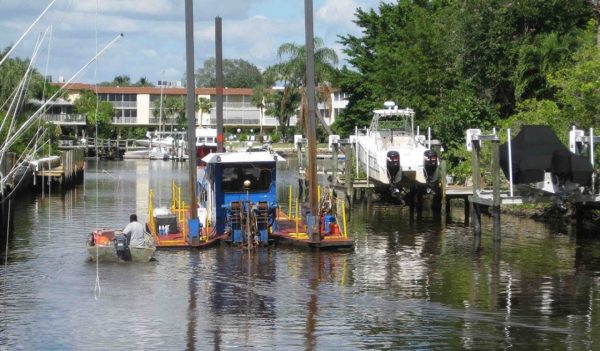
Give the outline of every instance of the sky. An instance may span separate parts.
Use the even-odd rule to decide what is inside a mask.
[[[128,75],[134,83],[142,76],[156,84],[158,80],[181,81],[185,75],[185,0],[56,0],[49,10],[16,48],[11,57],[31,58],[38,39],[44,31],[48,33],[40,49],[35,65],[40,73],[52,76],[55,83],[61,75],[66,82],[89,61],[99,51],[121,33],[125,34],[101,56],[96,63],[89,66],[75,81],[93,83],[112,80],[116,75]],[[222,17],[223,58],[232,59],[240,58],[252,63],[263,69],[278,62],[277,49],[281,44],[288,42],[304,45],[304,0],[193,0],[194,18],[195,68],[199,68],[206,59],[214,56],[215,49],[214,34],[214,20],[216,16]],[[346,63],[338,35],[361,35],[360,28],[353,23],[356,9],[377,9],[380,0],[313,0],[314,18],[314,34],[324,40],[326,46],[337,50],[341,65]],[[48,0],[0,0],[0,50],[15,43],[52,1]]]

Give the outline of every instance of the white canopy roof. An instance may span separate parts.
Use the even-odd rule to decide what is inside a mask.
[[[208,164],[211,163],[245,163],[264,162],[268,162],[285,161],[285,159],[276,153],[272,153],[267,151],[255,151],[251,152],[238,152],[216,153],[211,153],[206,156],[201,160]]]

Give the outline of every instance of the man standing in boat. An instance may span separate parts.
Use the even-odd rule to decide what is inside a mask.
[[[126,236],[128,240],[127,240],[130,247],[139,247],[144,246],[144,228],[142,224],[137,221],[137,214],[130,214],[130,223],[124,228],[122,233]]]

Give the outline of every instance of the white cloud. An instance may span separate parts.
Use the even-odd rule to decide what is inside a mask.
[[[15,51],[15,56],[30,57],[38,33],[45,30],[48,25],[53,24],[52,48],[49,74],[67,78],[94,56],[97,26],[98,48],[102,48],[119,33],[124,33],[125,37],[99,60],[96,78],[91,67],[81,79],[90,82],[108,80],[119,74],[128,74],[133,81],[143,76],[154,82],[160,79],[181,80],[185,70],[185,45],[184,0],[57,0],[55,4]],[[223,58],[242,58],[263,68],[277,62],[276,50],[284,42],[304,43],[303,0],[194,0],[196,68],[207,58],[214,56],[214,17],[220,15],[223,19]],[[352,22],[357,6],[367,7],[380,0],[315,0],[317,5],[315,17],[315,35],[323,37],[326,46],[332,47],[341,55],[341,46],[336,43],[338,34],[357,33],[357,28]],[[0,0],[0,50],[14,42],[51,1]],[[41,59],[37,67],[45,67],[45,54],[43,63]],[[96,14],[96,2],[100,6]]]
[[[146,0],[142,1],[120,0],[104,0],[100,1],[96,0],[76,0],[73,5],[73,11],[78,12],[96,13],[96,11],[103,13],[132,13],[152,15],[158,15],[170,12],[173,8],[171,1],[159,0]]]
[[[340,25],[346,28],[353,26],[352,20],[354,19],[354,15],[358,4],[353,0],[326,0],[325,4],[317,10],[316,17],[321,21],[328,24]]]
[[[141,50],[142,54],[149,58],[152,57],[157,57],[158,55],[156,51],[157,50],[151,49],[145,49]]]

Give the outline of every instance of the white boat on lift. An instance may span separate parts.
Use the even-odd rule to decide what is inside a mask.
[[[369,129],[361,135],[354,136],[357,148],[358,162],[363,166],[370,180],[376,185],[376,189],[381,192],[391,191],[391,195],[399,195],[403,192],[415,190],[428,192],[437,190],[439,174],[438,169],[438,154],[430,148],[432,143],[429,131],[428,137],[419,134],[419,128],[415,133],[414,112],[411,108],[400,109],[392,102],[385,102],[386,109],[378,109],[374,111],[374,115]]]
[[[197,127],[195,132],[196,136],[196,152],[197,160],[201,163],[202,158],[203,158],[209,154],[216,152],[217,148],[217,130],[214,128]]]

